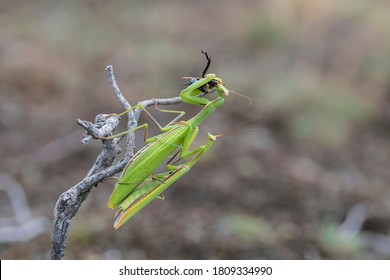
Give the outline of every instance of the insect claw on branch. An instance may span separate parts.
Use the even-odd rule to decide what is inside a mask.
[[[77,123],[81,126],[86,130],[85,134],[82,140],[82,144],[87,144],[92,139],[98,139],[110,136],[115,129],[119,125],[120,117],[115,114],[100,114],[96,116],[94,124],[88,121],[77,119]]]

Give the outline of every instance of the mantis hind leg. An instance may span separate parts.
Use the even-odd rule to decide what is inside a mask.
[[[152,115],[142,104],[138,103],[138,104],[119,114],[117,115],[122,116],[130,111],[136,109],[134,108],[139,108],[145,112],[153,122],[161,131],[165,132],[167,127],[168,126],[173,123],[175,122],[183,116],[185,115],[185,111],[172,110],[160,109],[157,105],[156,103],[155,107],[156,109],[162,112],[164,112],[178,114],[178,116],[173,119],[168,125],[164,126],[161,125]]]
[[[108,140],[116,138],[120,136],[125,135],[129,133],[140,129],[144,129],[144,140],[146,143],[148,136],[147,138],[148,132],[148,124],[145,124],[138,126],[134,128],[117,134],[111,136],[103,137],[98,138],[101,139]]]
[[[143,105],[139,104],[136,105],[119,114],[116,115],[121,116],[122,116],[132,110],[139,108],[145,112],[153,122],[161,131],[165,132],[170,130],[171,129],[169,126],[183,116],[185,113],[184,111],[166,110],[161,109],[156,106],[156,110],[157,109],[162,112],[167,112],[171,113],[180,114],[175,118],[167,125],[163,127],[150,113]],[[107,140],[115,138],[143,128],[144,130],[145,128],[144,135],[144,142],[150,143],[155,141],[154,137],[150,138],[148,138],[148,124],[144,124],[134,128],[120,133],[112,136],[105,137],[101,137],[101,139],[105,139]]]

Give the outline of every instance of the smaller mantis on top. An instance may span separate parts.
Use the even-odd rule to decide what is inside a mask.
[[[180,96],[183,102],[191,104],[204,106],[202,110],[192,118],[186,121],[176,121],[186,113],[182,111],[160,110],[164,112],[171,112],[179,114],[174,120],[164,127],[163,127],[151,116],[145,108],[138,104],[120,115],[124,114],[137,106],[147,113],[163,133],[147,139],[147,134],[148,124],[143,124],[130,131],[132,131],[144,128],[145,132],[144,137],[147,144],[134,155],[123,171],[113,190],[108,203],[108,207],[113,209],[118,207],[117,218],[114,224],[115,229],[119,228],[138,212],[161,194],[165,190],[190,170],[190,169],[212,145],[218,136],[213,135],[209,133],[207,143],[190,150],[190,147],[198,133],[200,124],[214,112],[219,107],[223,104],[226,96],[230,93],[225,87],[221,79],[214,74],[206,74],[211,62],[210,58],[206,52],[202,51],[208,61],[201,78],[187,77],[183,79],[190,79],[190,83],[188,87],[181,91]],[[208,93],[214,90],[215,88],[218,94],[217,98],[211,101],[206,98],[197,96],[203,93]],[[158,167],[173,154],[173,156],[166,165],[167,171],[159,174],[154,174]],[[180,159],[185,159],[190,158],[187,162],[177,165],[170,164],[176,155],[179,155]],[[117,135],[109,137],[110,138],[130,132],[128,131]]]

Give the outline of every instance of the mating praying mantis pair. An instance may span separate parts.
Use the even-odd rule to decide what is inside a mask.
[[[191,168],[213,144],[218,136],[208,133],[208,140],[206,144],[200,146],[190,150],[191,145],[197,135],[199,130],[198,126],[207,118],[219,107],[224,103],[225,97],[229,95],[229,90],[225,87],[221,79],[214,74],[206,74],[211,62],[211,60],[207,53],[202,51],[207,60],[207,64],[202,74],[202,78],[185,77],[185,79],[191,79],[189,86],[180,92],[180,97],[183,102],[196,105],[204,106],[202,110],[196,115],[187,121],[176,121],[186,113],[183,111],[160,110],[166,112],[178,113],[177,117],[167,125],[163,127],[158,123],[142,105],[138,104],[119,115],[122,115],[138,107],[145,111],[162,132],[161,134],[147,139],[147,133],[148,125],[144,124],[125,132],[126,133],[140,129],[145,129],[145,141],[147,144],[134,155],[123,171],[115,186],[108,203],[108,207],[113,209],[118,208],[116,220],[113,227],[117,229],[123,225],[131,218],[156,198],[161,197],[162,193],[175,182],[188,172]],[[206,98],[198,96],[204,93],[208,93],[215,90],[218,93],[217,98],[211,101]],[[164,163],[171,155],[172,157],[166,164],[166,172],[158,174],[154,174],[158,167]],[[190,159],[183,163],[176,165],[170,164],[176,155],[180,155],[180,159]],[[106,137],[110,139],[119,135]]]

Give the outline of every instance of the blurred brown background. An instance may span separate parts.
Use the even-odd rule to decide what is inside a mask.
[[[97,113],[121,112],[107,81],[105,66],[112,63],[120,89],[132,104],[145,99],[176,96],[183,89],[181,76],[199,75],[206,63],[200,49],[207,50],[213,59],[210,71],[222,78],[227,87],[252,98],[254,102],[249,107],[246,100],[231,94],[223,106],[203,124],[196,144],[205,143],[205,132],[219,133],[231,130],[253,132],[220,138],[212,149],[189,173],[166,192],[164,201],[155,201],[117,232],[112,228],[114,212],[105,207],[115,181],[104,182],[94,189],[71,224],[65,259],[317,259],[390,259],[390,33],[389,1],[354,0],[310,1],[300,0],[258,1],[73,1],[0,1],[0,126],[1,136],[0,187],[0,259],[45,259],[49,257],[53,208],[59,195],[81,180],[89,170],[101,148],[100,141],[81,146],[82,129],[76,125],[75,118],[93,120]],[[17,190],[25,192],[32,213],[22,211],[26,205]],[[188,105],[176,106],[193,114],[201,109]],[[164,123],[173,117],[152,112]],[[244,123],[261,113],[260,118]]]

